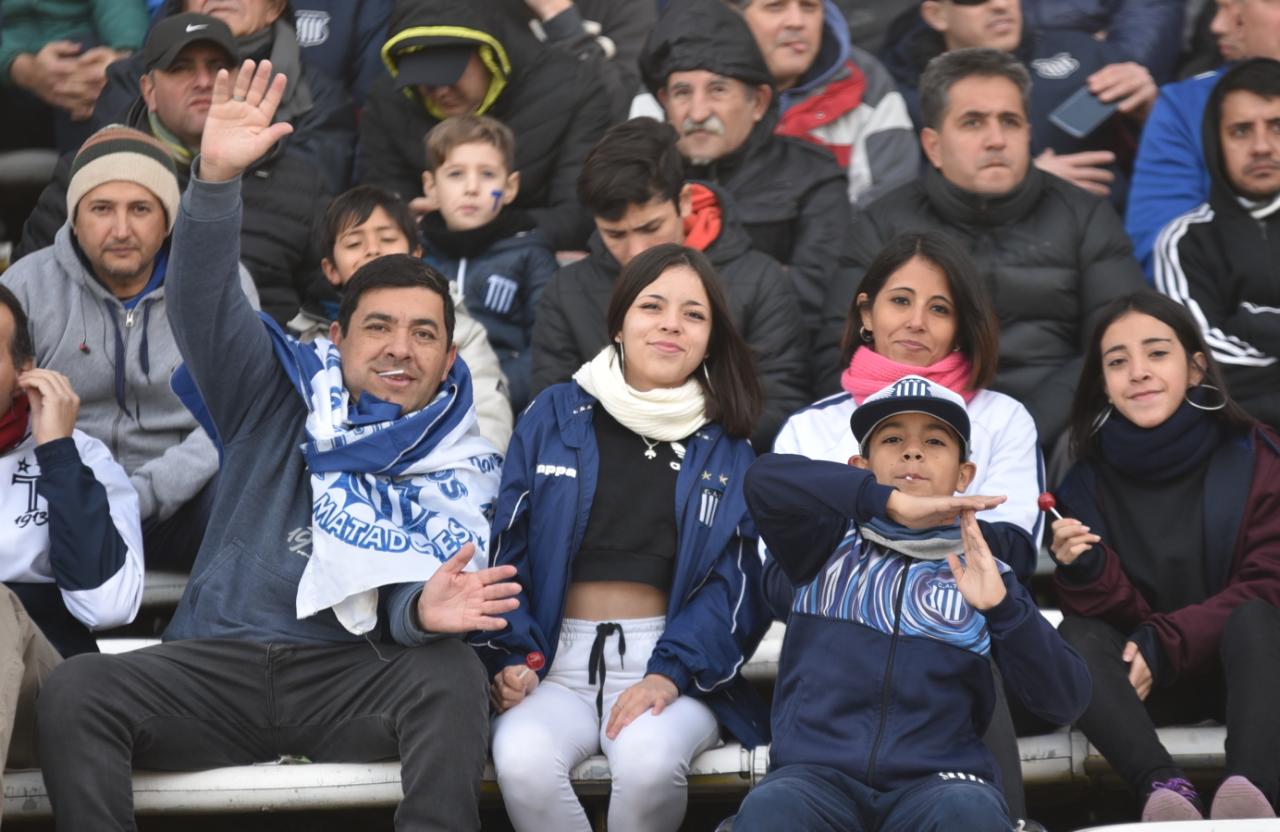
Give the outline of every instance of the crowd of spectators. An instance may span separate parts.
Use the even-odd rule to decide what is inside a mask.
[[[0,0],[0,506],[1,761],[42,766],[59,829],[132,828],[132,768],[195,770],[296,756],[335,763],[400,758],[404,791],[397,829],[477,829],[481,771],[490,753],[512,825],[522,830],[591,828],[569,780],[575,764],[603,752],[613,775],[609,828],[656,832],[680,827],[691,760],[723,739],[772,747],[770,774],[744,801],[733,828],[1029,828],[1014,731],[1077,724],[1133,790],[1142,820],[1273,817],[1280,792],[1280,720],[1267,700],[1280,678],[1280,45],[1278,0],[114,0]],[[190,574],[162,644],[119,656],[98,655],[94,633],[134,619],[148,569]],[[1211,718],[1227,724],[1227,768],[1210,801],[1159,744],[1155,726]],[[771,705],[741,675],[773,620],[788,624]],[[1030,582],[1046,554],[1055,574],[1046,596],[1067,615],[1056,632],[1038,613]],[[1059,511],[1047,518],[1036,498],[1052,488]]]

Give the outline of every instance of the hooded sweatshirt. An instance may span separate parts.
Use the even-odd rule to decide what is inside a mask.
[[[781,116],[776,133],[805,139],[828,149],[847,174],[849,202],[865,206],[881,194],[917,176],[920,164],[920,154],[906,106],[891,75],[875,57],[849,43],[849,26],[832,0],[825,0],[821,45],[812,65],[793,87],[780,93]]]
[[[1280,259],[1280,192],[1257,202],[1240,197],[1228,178],[1222,160],[1219,126],[1223,95],[1215,88],[1204,111],[1201,134],[1204,161],[1211,183],[1208,200],[1167,223],[1156,238],[1153,269],[1156,288],[1188,308],[1216,359],[1223,369],[1233,397],[1252,415],[1274,427],[1280,424]]]
[[[59,229],[52,246],[33,253],[7,270],[0,281],[12,290],[29,314],[37,365],[66,374],[81,401],[76,427],[105,444],[137,490],[141,520],[166,519],[200,491],[218,469],[218,458],[213,444],[168,385],[170,376],[182,361],[166,317],[164,283],[149,291],[129,310],[91,272],[75,244],[70,224]],[[256,305],[257,295],[250,277],[241,267],[240,284],[247,297]]]
[[[609,124],[610,103],[590,62],[580,62],[559,50],[542,45],[527,31],[518,30],[490,4],[463,0],[405,0],[397,5],[388,30],[391,34],[381,52],[390,74],[374,84],[361,118],[358,175],[362,183],[382,186],[408,199],[421,195],[421,175],[426,166],[423,138],[442,118],[415,88],[397,89],[395,83],[401,57],[422,49],[473,43],[490,76],[490,84],[476,114],[492,116],[507,125],[516,136],[516,168],[521,173],[520,191],[514,205],[529,212],[555,249],[582,248],[590,231],[590,219],[576,198],[576,178],[587,153]]]
[[[808,141],[774,134],[779,115],[776,95],[763,118],[756,123],[743,145],[706,165],[686,165],[686,179],[704,180],[719,186],[733,198],[753,247],[788,267],[800,305],[803,322],[809,332],[817,331],[829,286],[851,263],[848,229],[852,222],[845,171],[838,166],[829,152]],[[648,89],[656,95],[672,72],[701,69],[752,84],[773,86],[773,78],[742,15],[719,0],[686,0],[669,5],[653,30],[640,58],[641,74]]]
[[[693,211],[685,219],[685,245],[704,251],[724,282],[733,320],[753,353],[765,398],[764,409],[752,439],[755,447],[767,449],[785,418],[807,402],[807,339],[796,337],[801,325],[798,307],[782,268],[772,258],[751,249],[750,240],[739,223],[731,200],[715,187],[694,183]],[[568,381],[579,367],[590,360],[610,341],[606,326],[606,311],[621,268],[596,232],[590,240],[590,255],[559,270],[545,288],[533,335],[533,367],[532,390],[536,394],[553,384]]]

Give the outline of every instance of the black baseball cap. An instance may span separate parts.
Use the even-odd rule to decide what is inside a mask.
[[[233,62],[238,60],[238,51],[235,40],[227,24],[212,16],[196,13],[183,13],[162,19],[148,34],[143,50],[146,71],[168,69],[183,49],[192,43],[208,42],[223,50]]]
[[[438,87],[449,86],[457,82],[465,70],[471,56],[476,52],[477,44],[473,42],[456,42],[416,50],[397,57],[396,62],[398,73],[396,77],[397,87],[419,86]]]

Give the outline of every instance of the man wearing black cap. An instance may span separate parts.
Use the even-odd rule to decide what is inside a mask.
[[[355,111],[352,98],[339,82],[303,58],[293,13],[287,0],[238,0],[229,3],[218,0],[166,0],[161,10],[166,20],[187,13],[204,13],[225,23],[235,44],[236,57],[258,61],[269,58],[276,71],[290,80],[275,119],[288,122],[295,128],[288,142],[291,151],[312,164],[312,175],[323,177],[327,191],[338,193],[346,189],[350,179],[355,143]],[[94,109],[92,122],[95,127],[122,121],[140,94],[139,79],[152,67],[142,51],[107,68],[107,82]]]
[[[755,247],[788,267],[809,332],[816,331],[829,284],[852,261],[847,241],[852,219],[845,174],[828,151],[803,140],[773,135],[778,116],[774,79],[742,14],[719,0],[686,0],[671,3],[659,20],[641,54],[640,67],[645,84],[663,106],[668,120],[681,135],[679,147],[687,162],[686,179],[709,180],[729,192],[740,211],[741,220]]]
[[[253,166],[244,183],[244,220],[241,237],[242,258],[258,289],[264,310],[282,324],[295,315],[308,289],[319,277],[309,246],[322,208],[329,200],[321,179],[296,155],[291,144],[283,141]],[[217,70],[235,66],[237,45],[229,27],[216,17],[191,13],[165,18],[152,29],[142,50],[145,72],[140,81],[141,93],[126,116],[125,123],[158,139],[169,151],[177,169],[181,188],[186,189],[190,163],[200,144]],[[63,158],[23,230],[22,240],[14,254],[14,261],[51,244],[67,216],[66,195],[74,153]]]
[[[358,173],[363,183],[381,186],[410,199],[421,195],[421,176],[426,167],[424,137],[441,119],[462,114],[490,115],[507,125],[516,136],[516,167],[520,173],[520,191],[514,206],[527,210],[556,249],[584,248],[591,229],[591,218],[576,199],[576,179],[586,154],[608,125],[610,104],[591,62],[580,62],[560,51],[543,46],[489,4],[463,0],[407,0],[398,4],[382,54],[392,76],[374,83],[361,119]]]

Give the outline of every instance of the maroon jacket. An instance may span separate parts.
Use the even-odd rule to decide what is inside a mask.
[[[1121,557],[1104,542],[1109,538],[1098,505],[1097,474],[1089,462],[1077,462],[1056,494],[1066,516],[1075,516],[1105,541],[1068,567],[1059,566],[1054,579],[1064,614],[1101,619],[1123,632],[1133,633],[1158,682],[1165,683],[1183,674],[1206,668],[1219,654],[1219,644],[1227,618],[1236,606],[1255,597],[1280,607],[1280,437],[1262,426],[1222,442],[1209,464],[1204,488],[1206,545],[1215,540],[1234,540],[1234,547],[1217,562],[1207,563],[1210,595],[1201,602],[1167,613],[1156,613],[1125,573]],[[1156,639],[1164,656],[1154,656],[1143,644],[1144,636]],[[1175,506],[1152,506],[1154,510],[1176,516]]]

